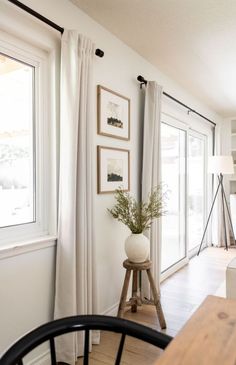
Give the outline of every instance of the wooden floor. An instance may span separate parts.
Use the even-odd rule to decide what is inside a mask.
[[[225,277],[226,266],[236,255],[236,248],[231,248],[228,252],[221,248],[208,248],[201,253],[200,256],[193,258],[190,263],[167,279],[161,285],[161,301],[167,324],[167,329],[162,331],[174,337],[191,315],[208,294],[215,294],[217,290],[224,281]],[[125,351],[122,358],[123,360],[122,364],[131,365],[146,365],[153,364],[160,354],[161,350],[137,340],[132,339],[128,339]],[[119,340],[119,335],[108,333],[101,333],[101,345],[95,345],[90,356],[90,365],[113,364]],[[138,313],[132,313],[128,310],[125,314],[125,318],[135,321],[160,330],[156,316],[155,308],[152,306],[142,306],[142,308],[138,308]],[[82,359],[78,360],[77,365],[82,364]]]

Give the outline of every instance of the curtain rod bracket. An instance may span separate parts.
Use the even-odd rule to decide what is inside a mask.
[[[137,78],[137,79],[141,84],[141,85],[145,84],[146,85],[147,84],[147,80],[145,80],[143,76],[139,75]]]

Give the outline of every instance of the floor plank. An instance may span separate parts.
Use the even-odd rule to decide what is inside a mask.
[[[225,273],[227,264],[236,256],[236,249],[232,248],[227,251],[222,248],[208,248],[202,252],[199,256],[193,258],[190,263],[167,279],[161,285],[161,301],[167,324],[167,329],[162,331],[174,337],[177,332],[181,329],[193,312],[209,294],[214,294],[225,279]],[[122,364],[129,365],[133,364],[138,365],[144,364],[146,365],[153,364],[161,352],[160,350],[140,341],[132,339],[128,339],[122,360]],[[90,356],[90,365],[113,364],[119,340],[119,335],[115,334],[101,333],[101,344],[93,346],[93,350]],[[138,313],[131,313],[129,310],[125,312],[125,318],[129,319],[160,330],[154,306],[144,306],[138,308]],[[82,365],[82,359],[78,359],[77,365]]]

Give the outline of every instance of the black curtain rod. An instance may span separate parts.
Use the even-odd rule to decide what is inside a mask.
[[[167,97],[184,107],[190,112],[194,113],[207,121],[213,125],[216,126],[216,123],[211,120],[208,118],[204,116],[190,107],[180,101],[172,96],[165,92],[163,92],[163,95],[167,96]],[[142,87],[143,84],[147,85],[147,80],[142,76],[140,74],[137,78],[137,79],[141,84],[140,86]]]
[[[7,0],[11,3],[15,5],[33,16],[50,26],[58,31],[62,34],[63,34],[64,30],[65,29],[61,27],[47,18],[40,14],[24,4],[17,0]],[[105,52],[100,49],[97,49],[96,48],[95,53],[98,57],[103,57]]]

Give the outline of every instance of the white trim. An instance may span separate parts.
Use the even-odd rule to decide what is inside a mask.
[[[9,245],[4,247],[0,247],[0,260],[3,259],[19,255],[38,250],[42,249],[46,249],[46,248],[55,246],[56,244],[57,237],[55,236],[45,236],[37,239],[21,242],[18,243],[13,245]]]
[[[171,126],[179,129],[184,130],[186,131],[189,127],[187,123],[182,121],[174,116],[168,113],[164,112],[162,112],[161,115],[161,122],[167,124]]]
[[[199,128],[203,131],[211,129],[215,128],[214,127],[214,126],[193,113],[189,112],[188,111],[188,110],[184,108],[180,105],[172,102],[167,98],[163,97],[162,106],[162,114],[165,114],[170,116],[170,117],[179,121],[187,126],[192,127],[190,126],[195,126],[195,129],[199,129]],[[216,125],[220,122],[215,121]]]
[[[188,145],[187,146],[188,161],[187,162],[188,165],[187,170],[187,194],[189,191],[189,169],[190,171],[189,164],[189,137],[192,137],[200,139],[203,143],[203,150],[204,148],[203,155],[204,162],[203,187],[204,190],[203,195],[204,193],[203,200],[203,231],[205,226],[208,208],[208,176],[207,172],[208,150],[208,141],[209,135],[201,133],[200,131],[196,131],[196,129],[192,129],[190,128],[188,132],[187,141]],[[194,256],[198,251],[200,245],[200,241],[199,240],[199,244],[190,249],[189,248],[189,227],[187,224],[187,249],[188,257],[190,258]],[[189,203],[188,201],[187,208],[187,213],[188,215],[189,207]],[[205,236],[205,242],[206,240],[207,236],[206,238]]]
[[[199,245],[195,247],[188,252],[188,255],[189,259],[190,259],[197,255],[198,251],[199,251],[200,243],[199,244]],[[201,251],[208,247],[206,243],[207,242],[203,242],[203,244],[201,248]]]
[[[167,116],[167,114],[164,114],[161,119],[161,123],[179,131],[184,134],[184,153],[185,151],[184,160],[184,171],[183,175],[181,175],[184,186],[184,198],[183,205],[181,202],[181,206],[180,210],[184,213],[180,215],[183,216],[183,223],[185,232],[184,237],[184,242],[183,253],[177,262],[173,264],[163,271],[161,273],[161,281],[162,277],[166,278],[173,273],[181,268],[186,263],[184,263],[187,256],[187,140],[188,126],[175,118],[171,116]],[[162,248],[160,252],[163,252]],[[180,233],[179,236],[180,239]]]
[[[116,303],[101,313],[102,315],[115,316],[117,315],[119,304],[119,302]]]
[[[41,354],[37,356],[33,359],[28,362],[26,362],[26,365],[49,365],[51,364],[51,360],[50,351],[48,350],[46,351]]]
[[[187,257],[185,257],[174,265],[172,266],[162,273],[161,274],[160,282],[162,282],[177,271],[181,269],[183,267],[189,263],[189,258]]]
[[[0,29],[0,43],[1,51],[4,53],[11,54],[13,58],[14,58],[18,59],[27,64],[37,67],[40,59],[45,59],[47,55],[47,52],[38,48],[32,47],[32,45],[30,45],[20,40],[16,37],[11,36]]]
[[[0,20],[0,28],[9,34],[18,37],[18,38],[42,49],[48,50],[53,48],[60,42],[61,38],[61,34],[57,31],[53,30],[52,28],[47,26],[37,19],[23,11],[19,8],[12,4],[7,0],[0,0],[0,11],[1,15]]]

